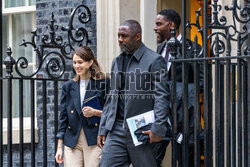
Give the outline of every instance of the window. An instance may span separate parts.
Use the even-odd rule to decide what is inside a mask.
[[[4,8],[18,7],[29,6],[35,5],[36,1],[37,0],[4,0],[4,6],[3,4]]]
[[[2,11],[3,16],[2,17],[2,26],[3,34],[2,38],[3,52],[3,60],[7,56],[6,51],[8,46],[12,48],[12,55],[16,60],[20,57],[24,57],[28,60],[29,64],[28,63],[28,68],[22,71],[21,71],[24,75],[33,71],[35,67],[35,54],[34,50],[31,46],[25,47],[19,47],[23,39],[27,41],[31,41],[31,31],[35,30],[36,20],[35,13],[36,9],[35,4],[37,0],[3,0],[2,3],[3,8]],[[13,80],[12,90],[13,94],[12,105],[13,127],[13,130],[18,130],[19,125],[15,123],[18,122],[19,112],[19,80]],[[24,129],[30,129],[30,121],[27,121],[27,119],[30,119],[30,99],[30,82],[28,81],[24,81],[23,86],[24,86],[23,90],[24,100]],[[7,118],[7,99],[5,98],[3,100],[3,117]],[[3,85],[3,97],[8,97],[7,96],[7,82],[8,81],[4,80]],[[3,121],[4,123],[4,129],[7,129],[7,119]],[[4,64],[3,67],[3,76],[5,77],[6,72]],[[18,76],[14,71],[13,76]],[[8,135],[4,135],[5,137]],[[15,141],[12,142],[16,143]]]

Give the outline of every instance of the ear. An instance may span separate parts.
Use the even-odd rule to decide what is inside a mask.
[[[92,58],[89,62],[89,69],[91,67],[94,61]]]
[[[175,28],[176,31],[176,27],[174,22],[170,22],[169,25],[170,29],[173,28]]]
[[[141,35],[142,34],[138,33],[136,35],[136,40],[137,42],[141,40]]]

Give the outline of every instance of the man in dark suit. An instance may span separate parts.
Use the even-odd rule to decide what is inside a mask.
[[[122,53],[113,60],[111,70],[111,82],[110,93],[104,108],[100,124],[98,140],[98,144],[102,149],[101,167],[110,167],[115,166],[128,167],[131,162],[134,167],[156,167],[157,165],[153,156],[151,144],[153,142],[159,142],[166,133],[167,129],[167,120],[169,107],[170,91],[167,82],[166,66],[163,57],[149,49],[141,42],[141,26],[136,20],[127,20],[120,25],[118,33],[118,41]],[[134,145],[131,135],[129,131],[126,119],[152,110],[154,110],[155,117],[155,121],[152,125],[150,130],[142,132],[149,135],[149,143],[144,144],[137,146]]]
[[[180,33],[179,28],[181,23],[181,19],[179,14],[175,10],[171,9],[164,9],[159,12],[156,18],[154,30],[157,35],[157,42],[162,44],[157,47],[157,53],[161,54],[163,58],[164,57],[168,71],[168,80],[171,81],[171,62],[169,62],[170,58],[171,58],[170,49],[168,46],[168,42],[171,37],[171,29],[175,27],[176,33],[176,37],[182,45],[182,37]],[[178,126],[179,132],[182,128],[183,113],[182,108],[182,90],[181,86],[182,78],[182,64],[177,62],[176,67],[176,76],[177,88],[177,106],[178,122]],[[188,81],[189,85],[188,86],[189,98],[188,107],[190,114],[190,121],[189,123],[190,129],[192,132],[193,122],[193,111],[194,101],[189,99],[193,99],[194,84],[194,66],[191,64],[187,64],[186,69],[188,77]],[[165,154],[166,148],[170,142],[165,140],[162,141],[154,145],[154,156],[156,159],[158,167],[160,167]],[[186,44],[187,45],[186,58],[194,58],[194,49],[195,43],[187,39]],[[181,47],[177,47],[177,52],[176,59],[182,59]],[[202,88],[203,73],[203,69],[200,72],[200,85]],[[197,53],[200,53],[201,48],[198,44]]]

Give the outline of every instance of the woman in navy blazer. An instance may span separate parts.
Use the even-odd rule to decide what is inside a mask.
[[[55,157],[58,164],[64,162],[64,166],[85,167],[90,167],[99,166],[99,162],[101,154],[101,149],[97,145],[97,137],[99,126],[99,122],[102,112],[101,108],[104,106],[106,93],[108,92],[109,84],[109,80],[102,71],[93,53],[89,47],[85,46],[81,46],[72,54],[73,60],[73,66],[76,73],[75,77],[71,80],[64,83],[62,89],[62,93],[60,107],[59,127],[57,135],[58,141],[57,151]],[[98,109],[92,106],[84,106],[83,101],[96,96],[100,104]],[[63,153],[62,148],[63,143],[64,145],[64,158],[61,157]]]

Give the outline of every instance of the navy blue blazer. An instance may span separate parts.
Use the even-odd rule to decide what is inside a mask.
[[[99,123],[97,123],[93,126],[88,126],[87,122],[87,118],[83,114],[81,109],[80,96],[80,87],[79,82],[72,81],[74,80],[69,80],[63,84],[62,91],[60,107],[59,125],[58,129],[57,138],[62,139],[64,144],[69,147],[74,148],[77,142],[80,132],[81,128],[83,128],[86,137],[87,143],[89,146],[97,144],[97,136],[99,127]],[[95,96],[98,98],[102,108],[104,106],[106,97],[105,97],[109,90],[109,85],[110,79],[95,80],[91,78],[86,89],[85,99]]]

